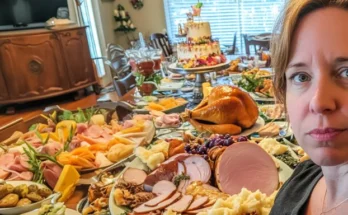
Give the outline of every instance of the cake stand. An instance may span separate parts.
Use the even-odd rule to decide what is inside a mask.
[[[194,88],[193,93],[193,103],[200,103],[203,98],[203,94],[202,85],[206,80],[204,76],[205,73],[216,72],[229,68],[229,63],[228,62],[220,64],[214,66],[204,67],[190,68],[186,69],[175,66],[178,64],[174,63],[168,66],[168,68],[171,72],[179,74],[187,75],[188,74],[194,74],[196,75]]]

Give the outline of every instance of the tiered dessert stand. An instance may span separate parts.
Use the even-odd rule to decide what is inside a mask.
[[[201,103],[199,102],[203,99],[203,95],[202,84],[207,81],[206,80],[204,75],[205,73],[216,72],[224,70],[230,67],[228,62],[224,63],[223,63],[213,66],[206,67],[190,68],[185,69],[183,68],[177,67],[176,63],[171,64],[168,69],[172,72],[174,73],[186,75],[189,74],[195,74],[196,76],[195,80],[195,84],[193,92],[193,102],[196,103]]]

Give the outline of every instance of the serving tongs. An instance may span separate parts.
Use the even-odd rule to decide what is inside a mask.
[[[96,175],[92,177],[87,179],[82,178],[81,177],[77,183],[77,186],[82,185],[90,185],[99,181],[100,181],[101,177],[104,173],[116,170],[120,170],[125,168],[127,164],[128,163],[134,160],[136,156],[134,155],[136,154],[133,154],[128,157],[116,163],[111,165],[108,167],[104,169]],[[116,177],[114,178],[106,179],[105,185],[103,186],[106,186],[115,182],[116,178]]]

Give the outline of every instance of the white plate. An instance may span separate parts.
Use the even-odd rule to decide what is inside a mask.
[[[68,215],[81,215],[80,213],[74,210],[67,208],[66,207],[65,214]],[[38,213],[38,209],[24,214],[21,215],[37,215]]]
[[[254,93],[250,92],[249,93],[251,96],[255,101],[266,102],[275,102],[275,99],[273,98],[261,97]]]
[[[253,127],[250,128],[243,131],[242,132],[242,133],[237,136],[247,136],[253,133],[258,131],[259,129],[265,125],[265,122],[263,118],[259,117]]]
[[[168,83],[162,83],[158,86],[157,91],[163,91],[178,90],[183,87],[184,82],[172,82]]]
[[[206,70],[218,68],[222,66],[227,65],[229,64],[228,60],[227,62],[219,64],[212,66],[197,67],[193,68],[184,68],[186,69],[178,67],[177,68],[177,63],[172,63],[174,64],[169,65],[169,69],[175,70],[182,69],[186,71],[193,71]]]
[[[259,107],[259,111],[263,113],[263,114],[267,119],[268,120],[276,120],[285,119],[285,114],[284,110],[283,113],[281,117],[277,118],[271,118],[266,115],[264,111],[261,110],[264,109],[269,109],[272,108],[273,110],[276,105],[275,104],[271,104],[269,105],[260,105]]]
[[[287,181],[291,176],[293,172],[293,170],[287,165],[282,161],[274,157],[278,162],[280,167],[279,167],[278,171],[279,177],[279,182],[283,182],[283,183]]]
[[[49,197],[41,201],[25,206],[8,208],[0,208],[0,214],[5,215],[21,214],[24,213],[40,208],[42,203],[49,203],[50,199],[56,195],[58,194],[54,194]],[[6,184],[10,184],[15,187],[19,185],[25,184],[28,186],[32,185],[36,185],[40,188],[48,188],[47,186],[30,181],[6,181]]]
[[[194,87],[184,87],[180,89],[182,92],[189,92],[194,90]]]

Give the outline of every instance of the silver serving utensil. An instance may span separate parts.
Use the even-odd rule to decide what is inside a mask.
[[[99,173],[95,176],[92,177],[88,179],[84,179],[82,178],[77,182],[77,186],[80,185],[90,185],[90,184],[98,182],[103,173],[117,169],[117,168],[126,167],[126,163],[131,161],[136,157],[135,154],[132,154],[132,155],[116,163],[111,165],[108,167],[104,169]],[[107,184],[113,183],[114,179],[106,179],[107,181],[106,185]]]

